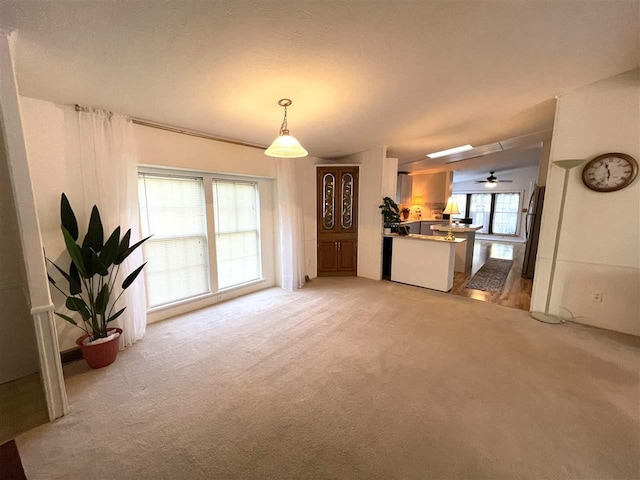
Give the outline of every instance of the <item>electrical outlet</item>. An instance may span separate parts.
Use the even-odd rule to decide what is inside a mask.
[[[594,293],[592,299],[594,303],[602,303],[603,301],[603,293]]]

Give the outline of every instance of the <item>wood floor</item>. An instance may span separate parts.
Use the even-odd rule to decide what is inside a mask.
[[[0,385],[0,445],[31,429],[48,422],[48,414],[41,381],[39,373],[35,373],[10,382]]]
[[[522,310],[528,311],[530,306],[532,286],[532,280],[521,277],[525,243],[511,243],[480,240],[476,240],[474,246],[474,255],[472,269],[466,272],[455,272],[452,290],[448,293]],[[509,259],[513,260],[513,264],[501,293],[488,292],[472,289],[467,289],[466,286],[473,276],[484,264],[488,258]]]

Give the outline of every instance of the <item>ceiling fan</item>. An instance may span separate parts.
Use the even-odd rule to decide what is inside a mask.
[[[493,186],[498,183],[512,183],[512,180],[500,180],[494,175],[495,171],[491,171],[489,176],[484,180],[476,180],[475,183],[486,183],[488,187],[489,186]]]

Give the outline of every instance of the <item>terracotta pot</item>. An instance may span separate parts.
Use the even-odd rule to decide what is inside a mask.
[[[119,335],[105,342],[97,344],[90,344],[84,345],[83,342],[89,335],[85,334],[77,339],[76,343],[81,349],[83,357],[90,366],[95,369],[101,368],[109,365],[115,361],[118,353],[119,343]],[[122,329],[118,328],[108,328],[107,333],[115,331],[122,335]]]
[[[410,212],[402,212],[402,218],[405,220],[407,220],[409,217]]]

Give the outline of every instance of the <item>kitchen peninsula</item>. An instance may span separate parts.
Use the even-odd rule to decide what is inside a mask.
[[[473,254],[476,231],[482,229],[484,225],[464,224],[459,225],[451,225],[451,231],[456,238],[466,239],[466,243],[461,243],[457,244],[455,258],[455,266],[454,268],[456,272],[464,272],[471,268],[473,260]],[[449,225],[434,225],[429,228],[437,235],[445,237],[449,229]]]
[[[452,289],[456,247],[466,243],[466,239],[460,238],[453,241],[448,241],[439,236],[413,234],[404,236],[395,234],[385,235],[393,240],[391,259],[391,274],[390,279],[393,281],[432,289],[447,292]]]

